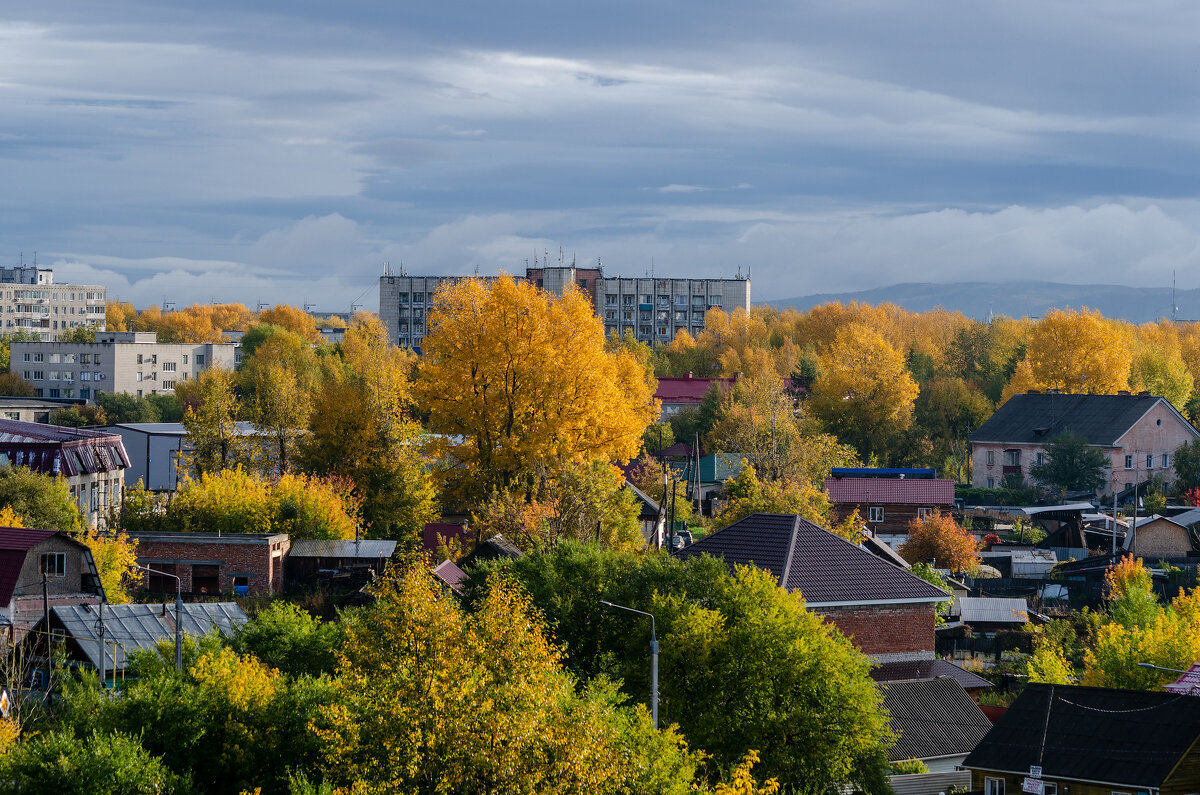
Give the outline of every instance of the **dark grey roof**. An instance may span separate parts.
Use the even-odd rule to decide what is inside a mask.
[[[890,545],[874,536],[868,535],[864,535],[862,540],[860,546],[875,555],[902,568],[909,569],[910,565]]]
[[[397,542],[393,540],[361,540],[357,542],[352,540],[297,539],[293,541],[288,553],[290,557],[316,558],[363,559],[375,560],[379,558],[390,559],[395,550]]]
[[[1061,778],[1153,788],[1159,787],[1200,735],[1200,697],[1152,691],[1030,684],[963,763],[968,768],[1026,774],[1030,765],[1038,764],[1039,750],[1045,779]],[[1047,724],[1047,705],[1053,695]]]
[[[893,682],[880,684],[884,706],[889,711],[891,728],[900,736],[888,753],[889,762],[913,758],[926,759],[970,753],[991,728],[991,722],[957,680],[951,677]]]
[[[496,534],[480,543],[472,552],[457,561],[457,565],[465,570],[479,562],[494,560],[502,558],[513,559],[520,559],[525,555],[517,546],[500,534]]]
[[[105,641],[105,667],[108,672],[124,669],[127,655],[136,650],[154,648],[159,641],[173,639],[175,606],[167,605],[165,616],[162,604],[105,605],[103,610]],[[235,602],[184,603],[181,613],[182,634],[194,637],[204,636],[215,630],[227,636],[248,621],[246,613]],[[91,605],[50,607],[53,617],[77,643],[80,650],[94,668],[99,668],[98,632],[99,626],[98,608]]]
[[[1092,445],[1111,446],[1160,401],[1171,405],[1166,399],[1157,396],[1117,395],[1027,394],[1013,396],[970,436],[970,441],[1012,444],[1046,444],[1067,429],[1082,436]],[[1180,415],[1180,424],[1200,436]]]
[[[796,515],[759,513],[749,516],[674,553],[683,558],[705,554],[720,558],[730,565],[755,565],[777,576],[782,587],[799,591],[811,607],[847,603],[939,602],[948,600],[948,594],[910,573]]]
[[[635,496],[638,500],[640,507],[639,518],[644,521],[658,518],[662,512],[658,502],[654,500],[648,495],[630,482],[626,481],[625,485]]]
[[[931,679],[941,677],[950,677],[956,680],[966,689],[993,688],[993,683],[948,661],[940,659],[901,661],[882,663],[872,669],[870,674],[873,680],[883,683],[897,681]]]

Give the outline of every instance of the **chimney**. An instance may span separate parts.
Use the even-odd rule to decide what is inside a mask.
[[[1138,393],[1139,398],[1140,397],[1152,397],[1151,393],[1147,390],[1143,390]]]
[[[1122,396],[1130,396],[1131,392],[1128,390],[1118,390],[1117,395]]]
[[[692,371],[688,371],[686,375],[687,380],[688,379],[692,379],[693,377],[693,373]]]

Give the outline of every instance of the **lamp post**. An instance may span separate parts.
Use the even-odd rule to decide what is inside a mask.
[[[134,566],[137,568],[153,574],[170,577],[176,580],[177,588],[177,595],[175,609],[175,661],[177,673],[182,671],[182,645],[181,612],[182,603],[181,592],[181,580],[177,575],[157,570],[144,566]]]
[[[653,726],[657,731],[658,725],[658,642],[656,638],[656,624],[655,617],[650,613],[610,602],[601,600],[600,604],[609,607],[649,617],[651,621],[651,640],[650,644],[651,662],[651,671],[650,700]]]
[[[1159,666],[1157,665],[1145,662],[1140,662],[1136,664],[1140,667],[1168,672],[1183,674],[1189,673],[1189,671]]]

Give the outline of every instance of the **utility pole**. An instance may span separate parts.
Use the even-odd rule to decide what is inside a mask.
[[[49,690],[51,671],[51,636],[49,620],[48,597],[48,581],[44,563],[43,565],[42,580],[43,612],[43,634],[46,649],[43,676],[43,686],[44,700],[49,699]]]
[[[104,599],[102,596],[98,606],[98,640],[99,680],[102,689],[106,689],[106,664],[105,657],[104,632],[103,613]]]

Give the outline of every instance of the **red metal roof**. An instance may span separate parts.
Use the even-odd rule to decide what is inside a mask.
[[[0,603],[7,605],[11,599],[29,550],[48,538],[54,535],[57,531],[0,527]]]
[[[940,506],[952,507],[954,502],[954,482],[948,479],[888,479],[866,478],[826,478],[824,487],[828,498],[832,504],[866,504],[879,505],[894,504]]]
[[[696,378],[689,375],[684,377],[666,377],[658,379],[658,385],[654,397],[664,404],[699,404],[714,383],[719,385],[723,390],[729,390],[736,380],[732,378]]]

